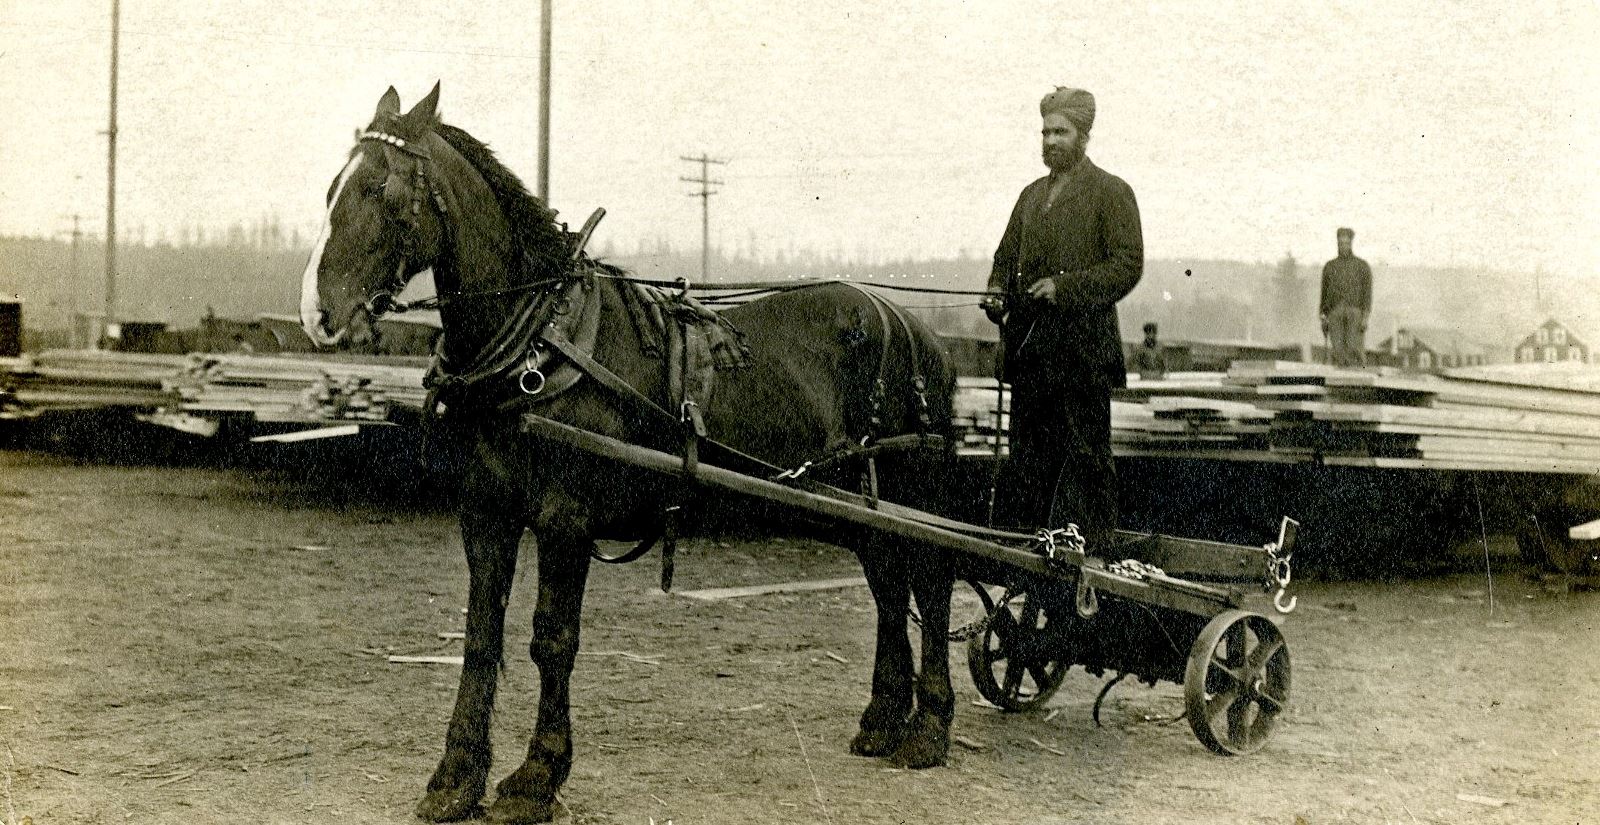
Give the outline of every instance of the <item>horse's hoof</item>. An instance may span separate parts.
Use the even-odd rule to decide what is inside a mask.
[[[479,812],[479,804],[484,792],[481,786],[474,792],[468,788],[450,788],[431,791],[420,801],[416,809],[417,817],[430,822],[451,822],[474,818]]]
[[[898,766],[913,769],[931,768],[946,764],[950,743],[948,725],[930,716],[918,715],[913,721],[909,733],[889,757],[890,761]]]
[[[557,803],[550,801],[543,802],[523,796],[501,796],[490,807],[485,815],[485,821],[499,825],[530,825],[552,821],[557,809]]]
[[[870,757],[880,757],[892,753],[901,745],[905,735],[904,725],[891,729],[860,730],[850,743],[850,753],[857,756]]]

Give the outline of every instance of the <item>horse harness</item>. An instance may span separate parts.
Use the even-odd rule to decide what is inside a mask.
[[[381,144],[393,171],[401,153],[412,158],[411,199],[399,218],[401,255],[392,276],[370,295],[363,308],[373,317],[425,307],[436,308],[461,298],[492,294],[517,294],[513,309],[491,339],[463,368],[449,363],[442,336],[424,382],[429,391],[424,406],[425,424],[436,423],[443,408],[494,413],[553,398],[587,376],[658,418],[676,425],[682,434],[683,479],[666,507],[660,528],[633,549],[615,557],[594,552],[596,560],[621,564],[642,557],[659,541],[662,545],[661,589],[670,590],[683,506],[689,501],[702,444],[745,465],[760,468],[775,480],[800,483],[803,474],[847,461],[864,458],[862,487],[869,506],[876,506],[878,491],[876,456],[887,450],[926,445],[942,438],[932,433],[918,341],[902,309],[867,289],[852,284],[876,310],[884,342],[869,397],[868,432],[859,443],[788,470],[708,438],[701,407],[712,391],[714,371],[748,365],[749,353],[739,332],[720,316],[688,296],[686,279],[668,283],[629,278],[585,256],[583,247],[605,210],[597,210],[580,232],[572,235],[569,272],[503,290],[450,294],[403,304],[395,297],[404,289],[406,270],[415,253],[421,213],[430,204],[444,217],[449,205],[426,171],[432,156],[423,143],[378,130],[366,130],[357,140]],[[646,354],[661,358],[666,377],[665,404],[647,396],[593,358],[601,302],[595,294],[600,277],[621,281],[619,292]],[[883,437],[891,345],[897,327],[907,340],[912,368],[912,403],[918,414],[917,435]],[[515,394],[493,387],[514,375]],[[864,317],[857,317],[857,332],[864,341]]]

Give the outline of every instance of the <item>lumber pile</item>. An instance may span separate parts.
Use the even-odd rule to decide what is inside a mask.
[[[178,409],[191,415],[210,416],[245,413],[263,422],[389,421],[397,409],[421,410],[426,395],[422,383],[427,360],[419,358],[373,360],[323,355],[297,357],[291,356],[205,355],[196,357],[187,369],[170,379],[169,385],[178,397]]]
[[[204,418],[243,415],[265,422],[390,421],[397,410],[420,411],[426,397],[422,382],[428,359],[417,357],[370,357],[329,354],[260,356],[236,354],[159,355],[93,350],[50,350],[35,355],[0,361],[0,417],[22,418],[49,411],[127,408],[181,413]]]
[[[1445,375],[1402,374],[1391,370],[1334,368],[1325,365],[1267,361],[1235,363],[1227,373],[1175,374],[1156,380],[1133,379],[1112,401],[1113,448],[1118,455],[1422,469],[1586,474],[1600,472],[1600,374],[1555,364],[1547,374],[1528,364],[1517,370],[1492,367],[1455,370]],[[993,380],[962,379],[955,411],[961,451],[973,455],[994,453],[997,424],[1006,423],[1005,411],[996,412]]]
[[[6,360],[0,367],[0,408],[16,418],[48,410],[81,410],[111,407],[154,408],[167,404],[171,399],[162,382],[187,364],[187,356],[111,352],[87,350],[48,350],[41,353]]]

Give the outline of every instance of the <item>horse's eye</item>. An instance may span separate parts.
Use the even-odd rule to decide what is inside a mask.
[[[381,199],[384,193],[387,181],[368,186],[365,193],[368,198],[375,199]]]

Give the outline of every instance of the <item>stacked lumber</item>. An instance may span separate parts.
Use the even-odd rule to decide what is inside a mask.
[[[291,356],[207,355],[197,356],[188,369],[170,379],[170,388],[178,395],[178,408],[188,414],[204,416],[247,414],[263,422],[389,421],[397,409],[421,410],[426,394],[422,384],[427,360],[418,358],[373,360],[323,355],[298,357]]]
[[[0,405],[11,411],[12,416],[30,415],[47,410],[67,411],[112,407],[155,408],[170,403],[171,397],[162,384],[188,362],[185,356],[82,350],[48,350],[37,354],[6,360],[0,367]]]
[[[960,375],[952,401],[952,417],[958,453],[972,455],[996,454],[998,434],[1009,428],[1009,387],[1006,392],[1005,407],[998,407],[997,381]]]
[[[1236,362],[1227,373],[1177,374],[1161,379],[1135,379],[1115,396],[1112,407],[1113,448],[1117,455],[1421,469],[1561,473],[1600,473],[1600,377],[1556,364],[1547,376],[1534,369],[1472,368],[1441,375],[1402,374],[1391,370],[1358,370],[1289,362]],[[956,405],[961,451],[973,455],[994,453],[997,423],[1006,421],[1004,411],[996,412],[993,380],[962,379]]]

